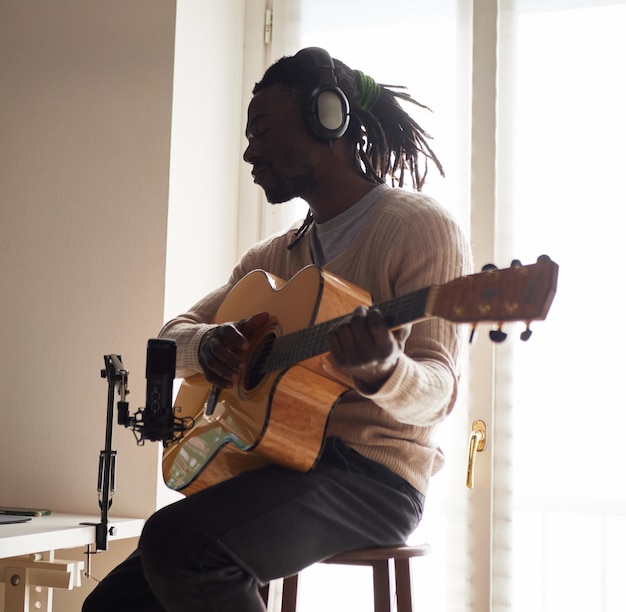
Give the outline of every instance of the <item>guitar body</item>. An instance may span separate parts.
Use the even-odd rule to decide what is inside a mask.
[[[246,358],[247,366],[238,385],[228,390],[214,388],[201,374],[184,380],[175,403],[178,417],[192,417],[195,423],[178,444],[169,445],[164,451],[162,469],[167,486],[188,495],[246,471],[270,464],[278,464],[303,472],[312,468],[320,457],[329,417],[339,397],[350,387],[350,383],[333,365],[326,352],[281,370],[260,374],[253,366],[262,359],[264,348],[274,339],[350,313],[359,305],[371,305],[371,299],[367,292],[311,265],[286,282],[260,270],[246,275],[231,291],[217,312],[215,324],[237,321],[260,312],[270,312],[269,324],[251,339],[251,347]]]
[[[211,386],[201,374],[184,380],[177,397],[175,415],[181,423],[193,422],[193,426],[181,433],[178,443],[166,446],[161,469],[167,486],[189,495],[244,472],[270,464],[278,464],[303,472],[312,468],[320,456],[331,411],[340,396],[351,387],[351,381],[335,368],[328,354],[327,336],[336,324],[358,306],[371,306],[371,298],[367,292],[314,266],[308,266],[287,282],[259,270],[249,273],[232,289],[218,310],[215,320],[218,324],[240,320],[261,312],[270,313],[268,324],[249,339],[251,346],[244,358],[246,366],[239,382],[233,389],[223,390]],[[376,305],[391,330],[424,318],[437,317],[456,323],[495,323],[499,327],[489,335],[498,343],[506,336],[501,329],[503,322],[524,321],[528,328],[520,335],[523,341],[530,337],[529,321],[545,319],[556,291],[558,266],[546,256],[540,256],[535,264],[523,266],[517,260],[505,271],[489,267],[486,271],[422,289]]]

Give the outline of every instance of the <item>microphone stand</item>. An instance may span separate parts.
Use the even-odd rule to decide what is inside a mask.
[[[120,398],[117,407],[117,423],[133,430],[138,445],[143,445],[146,439],[157,441],[162,440],[164,445],[181,440],[184,432],[193,427],[194,419],[190,417],[174,417],[174,410],[169,399],[165,410],[161,410],[155,398],[152,402],[157,404],[157,409],[140,409],[133,415],[129,415],[129,405],[126,400],[128,376],[120,355],[111,354],[104,356],[105,368],[101,370],[101,377],[108,380],[108,394],[105,439],[105,448],[100,454],[97,491],[101,516],[101,523],[81,523],[96,527],[96,550],[92,551],[90,543],[87,550],[87,562],[86,577],[91,578],[91,555],[101,551],[106,551],[108,536],[116,534],[116,528],[108,525],[108,512],[112,504],[112,496],[115,491],[116,450],[112,450],[112,439],[115,393],[117,386]],[[175,359],[175,342],[168,340],[153,340],[148,342],[147,367],[146,377],[156,388],[156,398],[171,397],[171,385],[174,377]],[[169,381],[169,392],[165,385]]]
[[[101,451],[98,476],[98,495],[101,512],[101,522],[95,525],[96,529],[96,551],[107,551],[107,540],[109,535],[115,535],[115,527],[108,527],[108,512],[112,504],[112,496],[115,490],[115,469],[117,452],[112,449],[112,438],[115,388],[118,387],[120,399],[118,408],[128,410],[128,404],[125,400],[128,391],[127,387],[128,371],[124,368],[120,355],[104,355],[105,367],[101,372],[101,378],[107,378],[108,384],[108,394],[105,439],[105,450]]]
[[[84,577],[98,581],[91,573],[91,556],[108,549],[108,535],[116,535],[116,528],[108,525],[108,511],[112,504],[112,498],[115,488],[115,477],[116,451],[112,449],[113,409],[116,384],[119,388],[120,399],[120,407],[123,405],[128,406],[125,397],[128,393],[127,386],[128,372],[122,364],[121,355],[104,355],[105,368],[101,370],[101,377],[108,379],[108,390],[107,413],[105,435],[105,450],[100,452],[97,489],[101,518],[100,523],[80,523],[95,527],[96,550],[92,550],[92,545],[88,544],[86,553],[87,561]]]
[[[116,451],[112,449],[112,438],[115,392],[117,386],[120,397],[117,408],[117,423],[132,429],[139,445],[143,445],[146,439],[163,441],[164,445],[181,439],[183,433],[194,425],[194,421],[191,417],[179,418],[173,416],[173,409],[168,404],[167,409],[163,414],[159,409],[155,415],[146,410],[140,409],[133,415],[129,415],[129,405],[126,400],[128,376],[120,355],[111,354],[104,356],[105,368],[101,370],[101,377],[108,380],[108,394],[105,439],[105,448],[100,454],[97,489],[101,516],[100,523],[82,523],[96,526],[96,552],[107,550],[107,540],[109,535],[115,535],[115,526],[108,527],[108,512],[112,504],[112,496],[115,490]],[[159,370],[165,367],[162,362],[171,367],[170,387],[174,375],[175,353],[175,345],[174,341],[158,340],[150,340],[149,349],[162,351],[166,350],[171,364],[160,354],[152,356],[155,382],[166,373]],[[94,554],[88,547],[88,565],[87,574],[90,575],[89,555]],[[151,363],[149,351],[147,357],[147,367]],[[156,350],[150,343],[159,343]]]

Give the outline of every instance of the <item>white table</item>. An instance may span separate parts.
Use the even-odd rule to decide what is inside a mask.
[[[100,523],[100,517],[84,515],[53,513],[47,516],[35,517],[26,523],[0,524],[0,582],[5,582],[4,612],[52,612],[52,588],[70,589],[80,586],[81,573],[84,567],[84,561],[67,561],[55,559],[55,550],[92,546],[96,541],[96,529],[94,525]],[[108,526],[110,530],[109,541],[138,537],[144,525],[144,519],[128,518],[108,518]]]

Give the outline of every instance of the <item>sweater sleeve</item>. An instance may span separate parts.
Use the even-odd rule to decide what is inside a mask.
[[[177,345],[176,366],[176,377],[187,377],[202,371],[199,362],[198,353],[200,343],[205,334],[215,327],[213,321],[219,305],[230,289],[230,283],[208,294],[187,312],[176,317],[165,324],[159,332],[159,337],[175,340]]]
[[[376,226],[376,240],[380,241],[376,252],[384,254],[381,259],[387,270],[388,284],[374,280],[376,302],[407,294],[434,285],[442,284],[471,272],[471,256],[469,246],[457,224],[448,213],[431,200],[420,195],[419,214],[406,215],[404,208],[388,207],[386,213],[378,219]],[[465,332],[460,326],[437,318],[419,320],[414,323],[403,354],[391,376],[376,393],[360,393],[402,423],[424,427],[432,426],[445,418],[455,404],[458,382],[458,363]],[[391,249],[387,248],[388,243],[396,246]]]
[[[177,356],[176,377],[187,377],[201,372],[198,355],[200,343],[203,337],[216,326],[216,317],[220,306],[234,286],[248,273],[256,269],[263,269],[283,277],[290,272],[283,261],[286,248],[292,232],[288,230],[258,243],[249,249],[234,268],[227,283],[205,296],[186,312],[167,322],[159,332],[159,337],[173,339],[177,344]],[[290,254],[289,263],[294,266],[299,264],[290,260],[295,258]],[[279,266],[276,262],[284,264]]]

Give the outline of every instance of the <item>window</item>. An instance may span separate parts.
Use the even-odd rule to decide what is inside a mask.
[[[622,408],[623,347],[626,334],[620,321],[622,264],[626,259],[626,206],[623,183],[626,93],[626,1],[576,0],[496,0],[472,3],[449,0],[376,1],[274,0],[275,22],[290,34],[276,56],[309,45],[325,46],[334,56],[382,81],[407,85],[414,96],[436,112],[417,118],[436,136],[433,144],[447,171],[445,181],[431,175],[424,190],[454,211],[476,241],[476,211],[487,204],[469,200],[470,179],[480,156],[470,157],[471,107],[487,103],[497,109],[493,138],[496,144],[493,218],[495,222],[492,249],[501,267],[515,257],[529,264],[544,251],[560,264],[559,289],[547,322],[535,325],[535,336],[526,345],[514,339],[494,349],[493,428],[490,462],[493,467],[493,500],[490,534],[475,534],[468,524],[473,498],[462,487],[468,421],[466,397],[462,399],[441,435],[449,466],[433,480],[424,522],[415,537],[433,542],[433,559],[415,564],[420,606],[428,610],[480,610],[483,597],[490,610],[550,612],[556,610],[612,612],[626,608],[626,588],[621,572],[626,565],[626,482],[621,473],[625,462],[626,411]],[[472,91],[472,29],[491,11],[495,13],[493,38],[498,62],[493,91]],[[483,546],[490,576],[486,590],[477,580],[475,552]],[[313,585],[302,599],[302,610],[331,609],[327,598],[318,599]],[[360,603],[342,603],[336,610],[367,610],[367,594]],[[470,369],[484,367],[469,348]]]
[[[617,611],[626,608],[626,589],[621,575],[626,564],[626,554],[618,542],[626,541],[626,483],[620,472],[626,461],[624,438],[626,415],[623,410],[623,347],[626,335],[620,322],[622,262],[626,259],[626,213],[622,175],[625,160],[626,124],[623,113],[626,102],[625,40],[626,10],[625,2],[533,2],[529,0],[502,1],[498,115],[498,194],[500,253],[528,258],[545,248],[561,266],[558,292],[549,321],[536,335],[532,353],[521,346],[513,353],[512,374],[512,589],[514,610]]]

